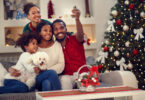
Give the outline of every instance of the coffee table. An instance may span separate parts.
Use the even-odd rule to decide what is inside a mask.
[[[135,98],[135,99],[134,98],[134,96],[139,96],[137,97],[143,96],[144,99],[142,99],[143,100],[145,100],[145,91],[143,90],[138,89],[126,86],[114,86],[110,87],[104,87],[96,88],[96,91],[92,92],[82,92],[77,89],[71,90],[66,90],[52,91],[40,92],[36,92],[36,99],[39,100],[79,100],[94,99],[109,98],[122,97],[126,97],[126,100],[138,100],[136,99],[141,100],[141,99]]]

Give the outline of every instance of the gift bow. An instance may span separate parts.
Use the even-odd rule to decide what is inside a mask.
[[[104,52],[100,51],[99,53],[100,57],[99,57],[95,60],[100,61],[101,59],[101,63],[105,63],[105,59],[108,55],[108,52]]]
[[[99,80],[99,75],[98,68],[99,70],[98,66],[93,66],[90,68],[90,72],[89,79],[95,74],[97,76],[93,78],[97,81],[95,82],[92,80],[90,80],[91,85],[92,85],[96,86],[97,84],[97,86],[100,85]]]
[[[120,64],[120,70],[123,71],[124,71],[123,66],[126,70],[127,66],[125,63],[125,59],[122,57],[120,61],[116,61],[116,63],[119,67]]]
[[[142,36],[143,30],[142,26],[140,29],[134,29],[134,33],[136,34],[135,39],[135,40],[139,40],[139,38],[144,38],[143,34]]]
[[[109,25],[107,29],[108,32],[112,32],[115,31],[113,23],[114,25],[115,21],[116,20],[111,20],[113,21],[108,21],[108,25]]]
[[[90,69],[90,76],[94,76],[92,75],[96,74],[98,78],[99,75],[98,70],[98,67],[96,66],[92,66]]]

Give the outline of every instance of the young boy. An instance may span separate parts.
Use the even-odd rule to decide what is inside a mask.
[[[37,41],[37,36],[33,33],[29,34],[31,33],[27,33],[25,34],[24,34],[20,37],[16,43],[16,46],[20,46],[21,48],[24,52],[21,54],[19,59],[16,65],[11,67],[9,70],[10,73],[6,74],[4,81],[4,86],[2,87],[0,87],[0,94],[5,93],[19,93],[28,92],[30,88],[31,89],[34,85],[35,81],[35,76],[34,79],[30,81],[32,81],[33,82],[28,82],[27,80],[32,77],[33,77],[33,74],[37,73],[38,70],[34,70],[36,69],[39,68],[33,65],[27,64],[27,60],[30,55],[36,52],[38,48]]]

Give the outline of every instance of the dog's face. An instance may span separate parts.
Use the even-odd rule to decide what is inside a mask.
[[[34,64],[41,68],[42,66],[46,66],[48,64],[49,58],[47,54],[48,53],[42,52],[36,52],[36,53],[32,55],[32,60]]]

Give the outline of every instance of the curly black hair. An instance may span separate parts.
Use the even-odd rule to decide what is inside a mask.
[[[40,8],[34,4],[30,2],[31,3],[28,3],[23,6],[23,10],[26,15],[30,14],[29,13],[30,8],[35,7]]]
[[[16,46],[21,47],[21,48],[25,53],[26,51],[26,50],[24,46],[28,46],[28,45],[31,41],[32,39],[36,39],[38,42],[38,37],[36,33],[34,32],[27,32],[23,33],[21,36],[20,34],[20,38],[16,41],[15,47],[18,47]]]

